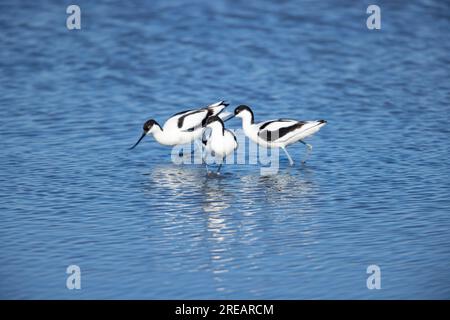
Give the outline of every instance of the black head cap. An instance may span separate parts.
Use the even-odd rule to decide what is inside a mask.
[[[251,109],[246,105],[239,105],[234,111],[234,115],[236,116],[240,113],[244,111],[248,111],[251,115],[251,122],[253,125],[254,121],[254,115]]]
[[[234,113],[236,115],[245,110],[246,110],[252,113],[251,109],[249,109],[251,108],[245,105],[239,105],[239,106],[235,108]]]
[[[151,129],[156,123],[156,121],[152,119],[149,120],[144,123],[143,128],[144,132],[146,132],[146,133],[151,130]]]

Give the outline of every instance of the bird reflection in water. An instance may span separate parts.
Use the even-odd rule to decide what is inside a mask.
[[[262,267],[262,262],[267,252],[275,247],[283,255],[288,248],[298,250],[300,246],[311,242],[315,235],[314,215],[302,213],[312,213],[311,199],[319,188],[314,184],[311,173],[300,172],[285,173],[269,176],[260,176],[259,171],[243,175],[243,171],[236,173],[229,173],[219,176],[206,176],[202,166],[177,166],[169,165],[156,167],[149,173],[150,183],[145,185],[145,193],[153,198],[160,198],[160,212],[158,225],[162,225],[163,238],[157,241],[176,243],[176,252],[171,253],[190,261],[178,266],[177,271],[210,272],[213,278],[216,291],[226,295],[236,291],[237,284],[226,280],[237,273],[244,274],[246,281],[251,281]],[[274,239],[264,237],[266,228],[276,228],[287,223],[304,224],[303,232],[290,235],[280,235],[275,240],[283,243],[273,243]],[[284,232],[288,234],[294,230],[287,228]],[[283,211],[283,207],[292,209]],[[307,248],[302,248],[307,255]],[[185,270],[189,267],[195,270]],[[196,260],[202,263],[195,264]]]
[[[225,279],[226,274],[233,268],[234,258],[234,254],[232,246],[236,239],[238,225],[233,217],[233,210],[227,210],[234,201],[235,195],[234,191],[227,182],[226,176],[219,176],[208,180],[203,184],[202,189],[204,197],[202,203],[202,209],[205,214],[210,265],[210,270],[214,279],[216,291],[229,294],[230,290]]]

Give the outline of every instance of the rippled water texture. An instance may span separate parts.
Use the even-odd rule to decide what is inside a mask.
[[[0,298],[292,298],[450,298],[449,102],[450,9],[447,1],[377,1],[382,11],[382,30],[370,31],[366,26],[368,1],[278,1],[274,2],[238,1],[87,1],[81,0],[82,30],[66,30],[66,1],[2,1],[0,9],[0,123],[1,143],[0,162]],[[169,149],[148,138],[132,152],[127,150],[140,135],[144,121],[152,117],[161,122],[175,112],[225,99],[231,102],[230,110],[242,102],[253,107],[257,121],[281,117],[328,120],[328,125],[309,141],[315,147],[307,165],[299,164],[306,148],[300,144],[288,148],[298,164],[291,168],[282,154],[279,174],[261,177],[258,165],[227,165],[220,177],[207,177],[202,165],[172,165]],[[66,290],[66,267],[72,264],[80,265],[82,290]],[[381,290],[366,289],[366,268],[373,263],[381,267]],[[238,129],[240,122],[233,119],[228,126]]]

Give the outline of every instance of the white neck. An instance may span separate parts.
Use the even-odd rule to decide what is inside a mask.
[[[252,116],[250,112],[242,112],[241,114],[242,122],[242,126],[244,130],[245,131],[249,129],[253,123],[252,123],[253,121]]]
[[[168,135],[166,135],[164,131],[161,129],[159,125],[155,125],[152,129],[151,134],[152,132],[153,136],[157,142],[163,145],[171,145],[171,141],[169,139]]]
[[[217,121],[208,125],[211,129],[212,131],[212,135],[216,136],[217,135],[223,136],[223,131],[224,129],[221,124]]]

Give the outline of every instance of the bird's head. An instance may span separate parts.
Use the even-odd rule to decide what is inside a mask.
[[[252,110],[248,106],[244,105],[240,105],[234,109],[234,116],[237,117],[241,118],[243,119],[248,118],[250,119],[252,123],[254,118]]]
[[[154,119],[150,119],[146,121],[143,126],[143,130],[145,134],[150,134],[157,123]]]
[[[153,119],[150,119],[146,121],[143,126],[143,132],[141,136],[137,142],[129,149],[131,149],[135,148],[145,136],[153,133],[156,127],[159,127],[158,123]]]

